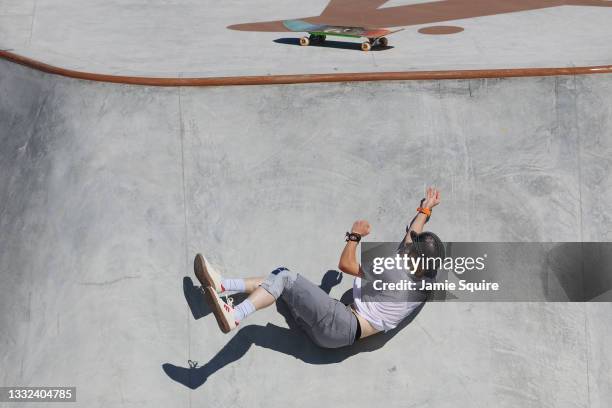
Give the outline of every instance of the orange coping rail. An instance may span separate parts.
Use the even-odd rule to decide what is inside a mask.
[[[553,68],[522,68],[500,69],[458,70],[384,72],[283,75],[184,78],[160,77],[141,77],[101,74],[78,71],[57,67],[44,63],[4,50],[0,50],[0,58],[44,72],[71,78],[102,82],[135,85],[172,87],[183,86],[222,86],[255,85],[299,84],[310,83],[339,82],[374,81],[470,79],[574,75],[612,73],[612,65],[579,67]]]

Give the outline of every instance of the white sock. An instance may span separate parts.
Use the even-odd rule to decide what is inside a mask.
[[[222,279],[221,284],[223,293],[224,292],[238,292],[242,293],[245,292],[246,288],[245,281],[244,279]]]
[[[256,310],[254,306],[250,300],[246,299],[234,308],[234,316],[235,320],[239,322],[240,321],[244,319],[251,314]]]

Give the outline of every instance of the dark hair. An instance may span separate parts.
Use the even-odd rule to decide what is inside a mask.
[[[412,240],[412,244],[411,253],[417,256],[423,256],[425,259],[430,258],[439,258],[443,262],[445,255],[445,248],[442,242],[438,236],[431,232],[426,232],[418,233],[411,231],[410,236]],[[433,278],[437,273],[437,267],[430,265],[430,269],[423,268],[424,275]]]

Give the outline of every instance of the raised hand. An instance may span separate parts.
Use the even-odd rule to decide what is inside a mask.
[[[351,232],[356,233],[362,236],[363,237],[369,234],[371,229],[371,227],[368,221],[364,220],[357,220],[359,221],[355,221],[352,227]]]
[[[441,196],[440,191],[433,187],[428,187],[426,193],[426,197],[423,204],[423,207],[430,208],[430,209],[436,206],[440,203],[441,199]]]

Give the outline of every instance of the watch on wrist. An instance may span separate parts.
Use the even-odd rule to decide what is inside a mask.
[[[357,233],[351,232],[346,232],[346,237],[345,241],[347,242],[351,241],[359,243],[361,239],[361,235]]]

